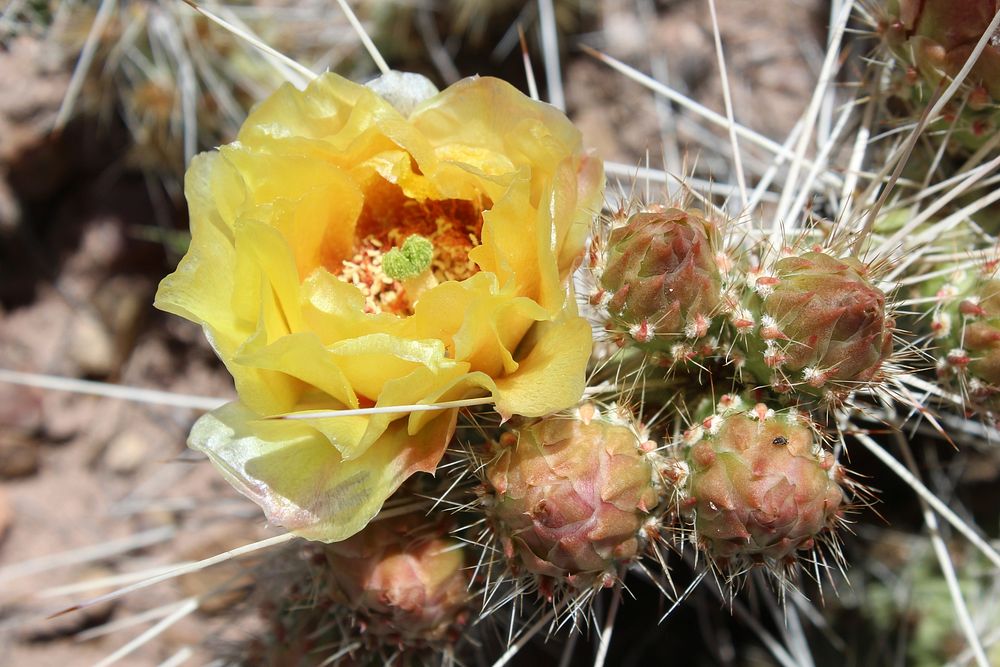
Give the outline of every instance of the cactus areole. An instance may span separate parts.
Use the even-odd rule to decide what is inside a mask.
[[[565,416],[552,416],[531,423],[501,440],[499,454],[486,471],[487,486],[493,493],[490,513],[507,555],[518,566],[533,574],[561,578],[585,588],[614,571],[617,565],[636,556],[640,547],[639,533],[649,512],[659,502],[652,482],[653,470],[639,446],[639,439],[630,427],[597,419],[588,422]]]
[[[836,479],[836,464],[817,442],[816,436],[809,426],[794,415],[778,415],[761,404],[752,410],[714,416],[705,421],[709,428],[699,428],[687,456],[689,470],[687,507],[693,510],[696,533],[699,544],[717,563],[724,564],[737,559],[779,562],[793,558],[796,552],[813,548],[815,541],[832,527],[844,501],[844,495]]]
[[[970,359],[969,370],[974,377],[990,385],[990,393],[995,393],[1000,387],[1000,280],[992,279],[987,281],[978,289],[976,298],[962,301],[959,307],[960,313],[965,321],[961,342]]]

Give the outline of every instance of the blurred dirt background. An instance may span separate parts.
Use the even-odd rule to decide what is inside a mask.
[[[0,368],[215,397],[233,396],[231,381],[196,327],[151,308],[156,282],[174,267],[183,250],[186,222],[175,153],[160,161],[136,159],[135,128],[113,87],[115,78],[92,75],[68,125],[53,132],[78,53],[46,25],[58,25],[59,3],[28,2],[36,13],[15,12],[7,1],[0,49]],[[44,616],[99,590],[40,598],[49,588],[206,557],[270,534],[253,506],[241,500],[206,462],[185,454],[185,438],[196,412],[0,383],[0,666],[39,667],[95,664],[138,634],[148,623],[89,639],[86,630],[208,589],[232,571],[191,577],[50,621]],[[707,3],[701,0],[557,2],[568,113],[603,157],[631,166],[698,166],[698,174],[727,178],[727,162],[702,146],[725,144],[723,136],[580,51],[582,42],[653,74],[712,109],[724,110]],[[783,141],[808,102],[822,55],[829,8],[824,0],[719,0],[720,22],[738,119],[769,137]],[[534,6],[499,1],[488,11],[486,24],[460,18],[461,1],[408,5],[387,14],[371,2],[358,9],[394,68],[424,72],[443,87],[442,68],[429,55],[436,36],[459,74],[497,74],[526,89],[520,54],[515,46],[496,52],[519,16],[525,26],[544,99],[545,86]],[[204,637],[237,639],[247,628],[231,628],[220,616],[200,612],[120,662],[124,665],[157,665]],[[373,70],[349,33],[340,37],[337,69],[363,81]],[[250,6],[283,13],[296,5],[262,0]],[[996,462],[977,469],[988,484],[997,478]],[[329,2],[323,17],[338,22],[336,4]],[[215,613],[238,601],[230,597],[210,606]],[[229,39],[206,24],[205,39]],[[682,151],[663,150],[676,137]],[[122,12],[146,4],[124,1]],[[74,29],[85,36],[85,22]]]

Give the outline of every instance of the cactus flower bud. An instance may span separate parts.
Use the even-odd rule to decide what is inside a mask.
[[[624,225],[613,230],[608,241],[603,269],[599,279],[601,287],[609,296],[607,307],[611,320],[625,330],[647,332],[642,338],[633,336],[639,343],[666,350],[681,338],[699,338],[707,335],[711,320],[719,307],[721,291],[720,272],[716,262],[717,229],[700,212],[671,208],[658,208],[637,213],[628,218]]]
[[[658,503],[651,465],[641,449],[642,441],[629,426],[600,418],[589,419],[554,416],[534,421],[501,440],[499,456],[486,469],[487,487],[493,494],[490,513],[508,556],[530,573],[553,577],[566,576],[580,587],[590,586],[622,562],[637,556],[640,546],[639,534],[649,511]]]
[[[331,576],[331,595],[354,608],[372,635],[407,646],[419,646],[448,639],[464,622],[465,609],[469,598],[468,579],[461,542],[439,536],[413,533],[413,528],[427,523],[422,515],[409,515],[372,523],[361,532],[345,541],[328,545],[325,550]]]
[[[844,501],[844,494],[836,479],[836,464],[817,441],[815,433],[802,419],[794,415],[777,415],[759,403],[755,409],[713,416],[705,421],[710,427],[697,430],[698,438],[688,449],[687,506],[694,511],[694,522],[700,546],[719,563],[743,557],[758,561],[785,561],[798,551],[812,548],[817,538],[831,528]]]
[[[761,336],[748,340],[749,356],[754,362],[747,365],[763,381],[771,381],[776,387],[803,382],[814,388],[826,387],[827,383],[853,385],[874,380],[882,364],[892,354],[892,329],[894,322],[886,313],[886,295],[867,278],[865,266],[853,259],[837,259],[819,251],[780,259],[775,266],[776,280],[763,295],[755,298],[762,323]]]

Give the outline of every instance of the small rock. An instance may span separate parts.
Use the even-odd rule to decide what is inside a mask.
[[[0,543],[1,543],[12,525],[14,518],[14,510],[9,497],[3,489],[0,489]]]
[[[149,443],[147,439],[134,431],[126,431],[116,436],[107,446],[104,453],[103,460],[108,469],[117,474],[126,475],[135,472],[149,456]]]
[[[32,437],[15,432],[7,431],[0,431],[0,479],[7,479],[24,477],[32,475],[37,472],[40,464],[40,454],[37,440]]]
[[[22,36],[9,41],[0,55],[0,162],[11,163],[30,147],[43,142],[49,134],[68,87],[69,75],[55,67],[51,58],[46,58],[46,51],[51,51],[51,46],[42,40],[26,36]]]
[[[111,334],[113,341],[115,356],[115,371],[118,371],[134,346],[143,315],[148,311],[153,299],[153,291],[146,281],[130,276],[115,276],[103,282],[93,298],[94,305]]]
[[[13,385],[0,385],[0,478],[14,478],[27,476],[35,473],[39,466],[40,458],[39,445],[36,437],[42,426],[42,401],[38,392],[32,389]]]
[[[4,174],[0,174],[0,234],[9,234],[15,232],[21,220],[21,208],[16,196],[10,187]]]
[[[12,430],[25,435],[30,435],[38,432],[42,424],[42,395],[41,390],[9,384],[0,384],[0,429],[7,431]]]
[[[632,58],[646,53],[649,46],[648,32],[638,16],[627,12],[616,12],[606,17],[604,24],[604,36],[607,41],[607,50],[621,56]]]
[[[98,397],[75,394],[68,392],[49,392],[43,399],[44,424],[43,428],[44,440],[48,442],[66,442],[82,434],[94,437],[94,431],[101,431],[101,442],[108,442],[118,427],[115,420],[119,418],[123,408],[121,402],[108,402]]]
[[[115,261],[120,258],[125,249],[125,236],[124,223],[117,216],[98,216],[86,223],[81,233],[77,248],[64,264],[62,277],[75,281],[85,278],[97,281],[105,276]],[[59,285],[74,294],[73,286],[64,281]]]
[[[104,377],[110,374],[114,368],[115,358],[114,341],[106,326],[91,312],[82,311],[78,313],[73,322],[71,330],[69,349],[69,355],[79,368],[81,372],[87,375]]]

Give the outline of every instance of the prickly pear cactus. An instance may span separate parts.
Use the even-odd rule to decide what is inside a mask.
[[[814,549],[818,540],[827,540],[845,506],[845,495],[840,484],[841,471],[807,420],[796,412],[777,413],[761,403],[748,410],[741,409],[742,402],[736,400],[689,431],[685,437],[687,473],[681,504],[692,516],[698,545],[719,565],[750,561],[780,564],[795,559],[797,552]]]
[[[393,71],[364,88],[327,73],[302,92],[285,85],[266,109],[275,119],[243,131],[264,142],[250,162],[259,179],[204,179],[246,143],[195,160],[188,179],[197,244],[176,275],[196,281],[182,290],[169,278],[170,309],[198,322],[220,316],[213,347],[267,392],[264,408],[233,404],[196,425],[192,443],[224,463],[223,474],[303,537],[345,541],[313,545],[293,587],[279,581],[269,632],[250,664],[444,664],[507,663],[538,632],[596,624],[595,665],[605,665],[617,612],[635,576],[673,610],[711,570],[733,603],[743,581],[762,599],[789,584],[799,563],[843,565],[837,528],[865,490],[851,480],[836,458],[856,446],[891,464],[877,438],[911,432],[915,460],[925,432],[979,438],[968,416],[1000,413],[1000,280],[983,260],[996,242],[996,165],[967,155],[1000,135],[1000,35],[996,35],[927,137],[908,134],[915,117],[960,70],[998,9],[1000,0],[868,0],[838,4],[818,88],[785,145],[745,128],[726,104],[731,141],[722,162],[736,183],[706,182],[696,166],[679,194],[670,183],[660,198],[624,193],[616,211],[598,212],[604,173],[567,117],[495,80],[461,81],[431,100],[401,104]],[[882,58],[871,58],[859,86],[836,86],[852,8],[877,32]],[[163,90],[138,83],[123,107],[159,108],[145,143],[161,136],[178,160],[178,84]],[[521,10],[517,3],[454,0],[457,30],[475,43],[487,17]],[[888,466],[926,500],[947,475],[920,477],[933,454],[911,468]],[[376,26],[419,15],[424,45],[443,26],[427,8],[376,13]],[[274,178],[291,161],[324,182],[314,188],[289,174],[286,193],[273,194]],[[777,660],[801,665],[807,630],[795,629]],[[350,531],[335,511],[318,534],[298,521],[330,509],[352,513]],[[672,95],[684,124],[708,114]],[[233,280],[234,299],[218,299],[215,276]],[[217,274],[197,273],[221,256],[237,268]],[[961,516],[940,504],[931,508],[962,531]],[[693,575],[691,588],[673,587],[672,571]],[[463,637],[498,620],[505,632]],[[215,203],[221,186],[234,192],[232,206]],[[742,576],[753,569],[774,575],[763,582]],[[288,335],[300,356],[273,342]],[[483,99],[469,103],[469,88],[482,85]],[[567,641],[562,663],[579,657]],[[337,186],[342,171],[358,186]],[[414,42],[393,39],[399,54]]]

